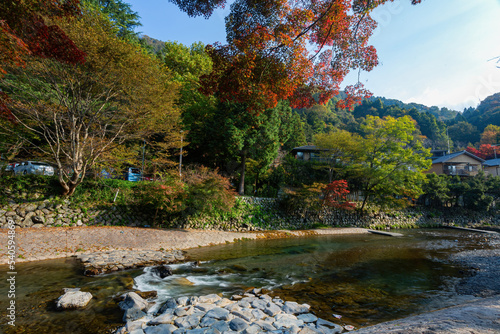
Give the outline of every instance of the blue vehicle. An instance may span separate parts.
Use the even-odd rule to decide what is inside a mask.
[[[126,169],[124,173],[124,179],[133,182],[137,182],[142,180],[142,174],[139,168],[130,167]]]

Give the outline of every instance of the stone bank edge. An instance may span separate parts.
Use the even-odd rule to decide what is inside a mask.
[[[500,225],[500,216],[494,216],[486,214],[456,212],[452,210],[448,213],[438,215],[423,208],[408,209],[391,213],[373,212],[362,215],[358,212],[341,210],[324,210],[305,216],[298,213],[285,214],[280,210],[278,200],[274,198],[265,198],[244,197],[240,200],[251,207],[240,217],[223,220],[219,218],[210,217],[190,219],[169,224],[165,227],[235,231],[261,231],[267,229],[305,229],[310,228],[319,223],[325,226],[340,227],[386,227],[403,228],[456,225],[460,226],[489,225]],[[98,208],[84,208],[76,207],[67,200],[60,203],[54,203],[47,199],[42,201],[22,203],[11,203],[0,208],[0,228],[6,228],[9,220],[14,222],[17,228],[62,227],[79,226],[112,226],[149,227],[153,219],[151,212],[144,212],[132,207],[114,206],[102,206]]]

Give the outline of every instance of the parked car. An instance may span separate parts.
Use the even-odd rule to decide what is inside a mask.
[[[9,173],[14,173],[14,169],[20,164],[18,163],[10,163],[6,165],[5,164],[5,169],[3,165],[2,168],[4,168],[4,171],[5,171]]]
[[[124,179],[130,181],[134,182],[141,181],[142,179],[142,174],[139,168],[130,167],[126,169],[124,173]]]
[[[54,175],[54,167],[53,167],[49,164],[44,162],[30,161],[26,161],[21,163],[13,169],[16,175],[22,174],[24,175],[29,174],[33,174],[46,175],[50,176]]]

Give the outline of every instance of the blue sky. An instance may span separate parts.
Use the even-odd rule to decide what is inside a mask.
[[[466,107],[475,106],[486,97],[500,91],[500,64],[491,59],[500,55],[500,0],[424,0],[421,5],[411,6],[409,0],[397,0],[377,9],[373,16],[380,24],[371,40],[378,51],[380,65],[371,72],[361,74],[361,80],[374,95],[397,99],[407,102],[415,102],[430,106],[434,105],[462,111]],[[148,36],[165,41],[177,41],[186,45],[199,41],[208,44],[218,41],[225,42],[224,18],[229,11],[228,7],[216,11],[210,19],[198,18],[190,18],[167,0],[125,0],[141,17],[142,27],[136,29]],[[356,83],[357,75],[350,75],[345,79],[346,84]]]

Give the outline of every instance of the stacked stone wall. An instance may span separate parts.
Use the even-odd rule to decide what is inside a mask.
[[[242,212],[241,216],[229,218],[219,217],[206,217],[199,219],[191,219],[179,220],[174,223],[165,221],[162,226],[189,228],[199,228],[240,231],[270,229],[302,229],[315,227],[319,225],[336,227],[404,228],[455,225],[459,226],[500,225],[500,216],[496,215],[469,212],[455,209],[447,211],[430,211],[423,208],[414,208],[390,213],[374,212],[363,215],[355,211],[333,210],[325,210],[305,214],[301,212],[284,213],[280,210],[279,201],[273,198],[241,197],[242,201],[248,205],[248,212]],[[72,226],[93,225],[120,226],[141,226],[148,227],[152,225],[153,219],[151,212],[146,212],[136,207],[125,206],[103,205],[96,207],[84,207],[70,204],[68,200],[57,203],[47,199],[42,201],[30,201],[22,203],[10,203],[0,208],[0,227],[6,228],[8,220],[13,220],[16,226],[21,228],[32,227]]]

